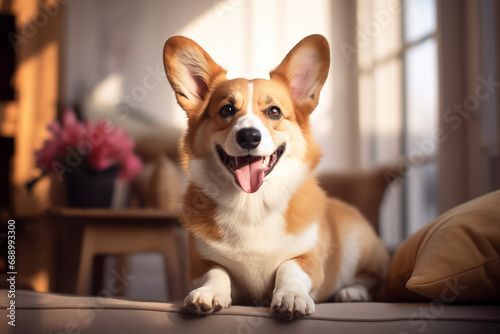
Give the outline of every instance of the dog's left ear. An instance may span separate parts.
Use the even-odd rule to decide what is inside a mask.
[[[215,80],[220,76],[226,77],[226,71],[212,60],[208,53],[195,42],[188,38],[181,36],[175,36],[168,39],[165,44],[163,54],[165,70],[168,79],[175,93],[178,104],[186,111],[188,118],[197,117],[200,113],[200,108],[204,102],[206,96]]]
[[[322,35],[311,35],[302,40],[290,51],[282,62],[277,68],[270,72],[271,80],[274,77],[280,77],[284,79],[290,88],[291,95],[297,105],[302,109],[312,112],[318,104],[320,92],[327,78],[330,61],[330,52],[327,40]]]

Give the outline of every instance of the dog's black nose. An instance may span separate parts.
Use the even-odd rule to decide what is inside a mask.
[[[243,128],[237,132],[236,137],[238,143],[241,148],[246,149],[253,149],[257,147],[260,143],[261,141],[261,135],[260,131],[254,128]]]

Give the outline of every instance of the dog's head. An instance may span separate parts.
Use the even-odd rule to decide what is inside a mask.
[[[213,187],[213,182],[220,183],[221,175],[231,177],[233,188],[249,193],[257,192],[263,184],[275,181],[284,185],[295,183],[301,171],[315,168],[320,158],[319,148],[311,136],[309,116],[318,104],[320,91],[327,77],[330,59],[328,42],[321,35],[312,35],[299,42],[288,54],[279,66],[270,73],[270,80],[258,79],[253,80],[239,79],[228,80],[224,69],[214,62],[210,56],[195,42],[187,38],[178,36],[168,39],[164,48],[164,63],[167,76],[179,104],[186,112],[188,119],[188,129],[181,144],[185,167],[191,175],[191,179],[202,188]]]

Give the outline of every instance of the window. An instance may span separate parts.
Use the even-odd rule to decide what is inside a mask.
[[[438,121],[438,81],[436,27],[436,0],[408,0],[398,1],[390,0],[368,1],[357,0],[357,37],[359,77],[359,103],[362,165],[366,166],[388,164],[396,164],[404,176],[395,180],[386,195],[381,214],[381,235],[388,247],[395,247],[405,237],[430,221],[437,215],[436,202],[436,166],[435,157],[437,149]]]

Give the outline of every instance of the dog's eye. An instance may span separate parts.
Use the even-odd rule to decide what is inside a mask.
[[[277,119],[281,118],[282,114],[281,110],[277,107],[276,106],[272,106],[268,108],[265,113],[269,118],[278,120]]]
[[[229,104],[227,104],[223,106],[219,112],[220,116],[224,118],[232,117],[235,114],[236,110],[233,105]]]

